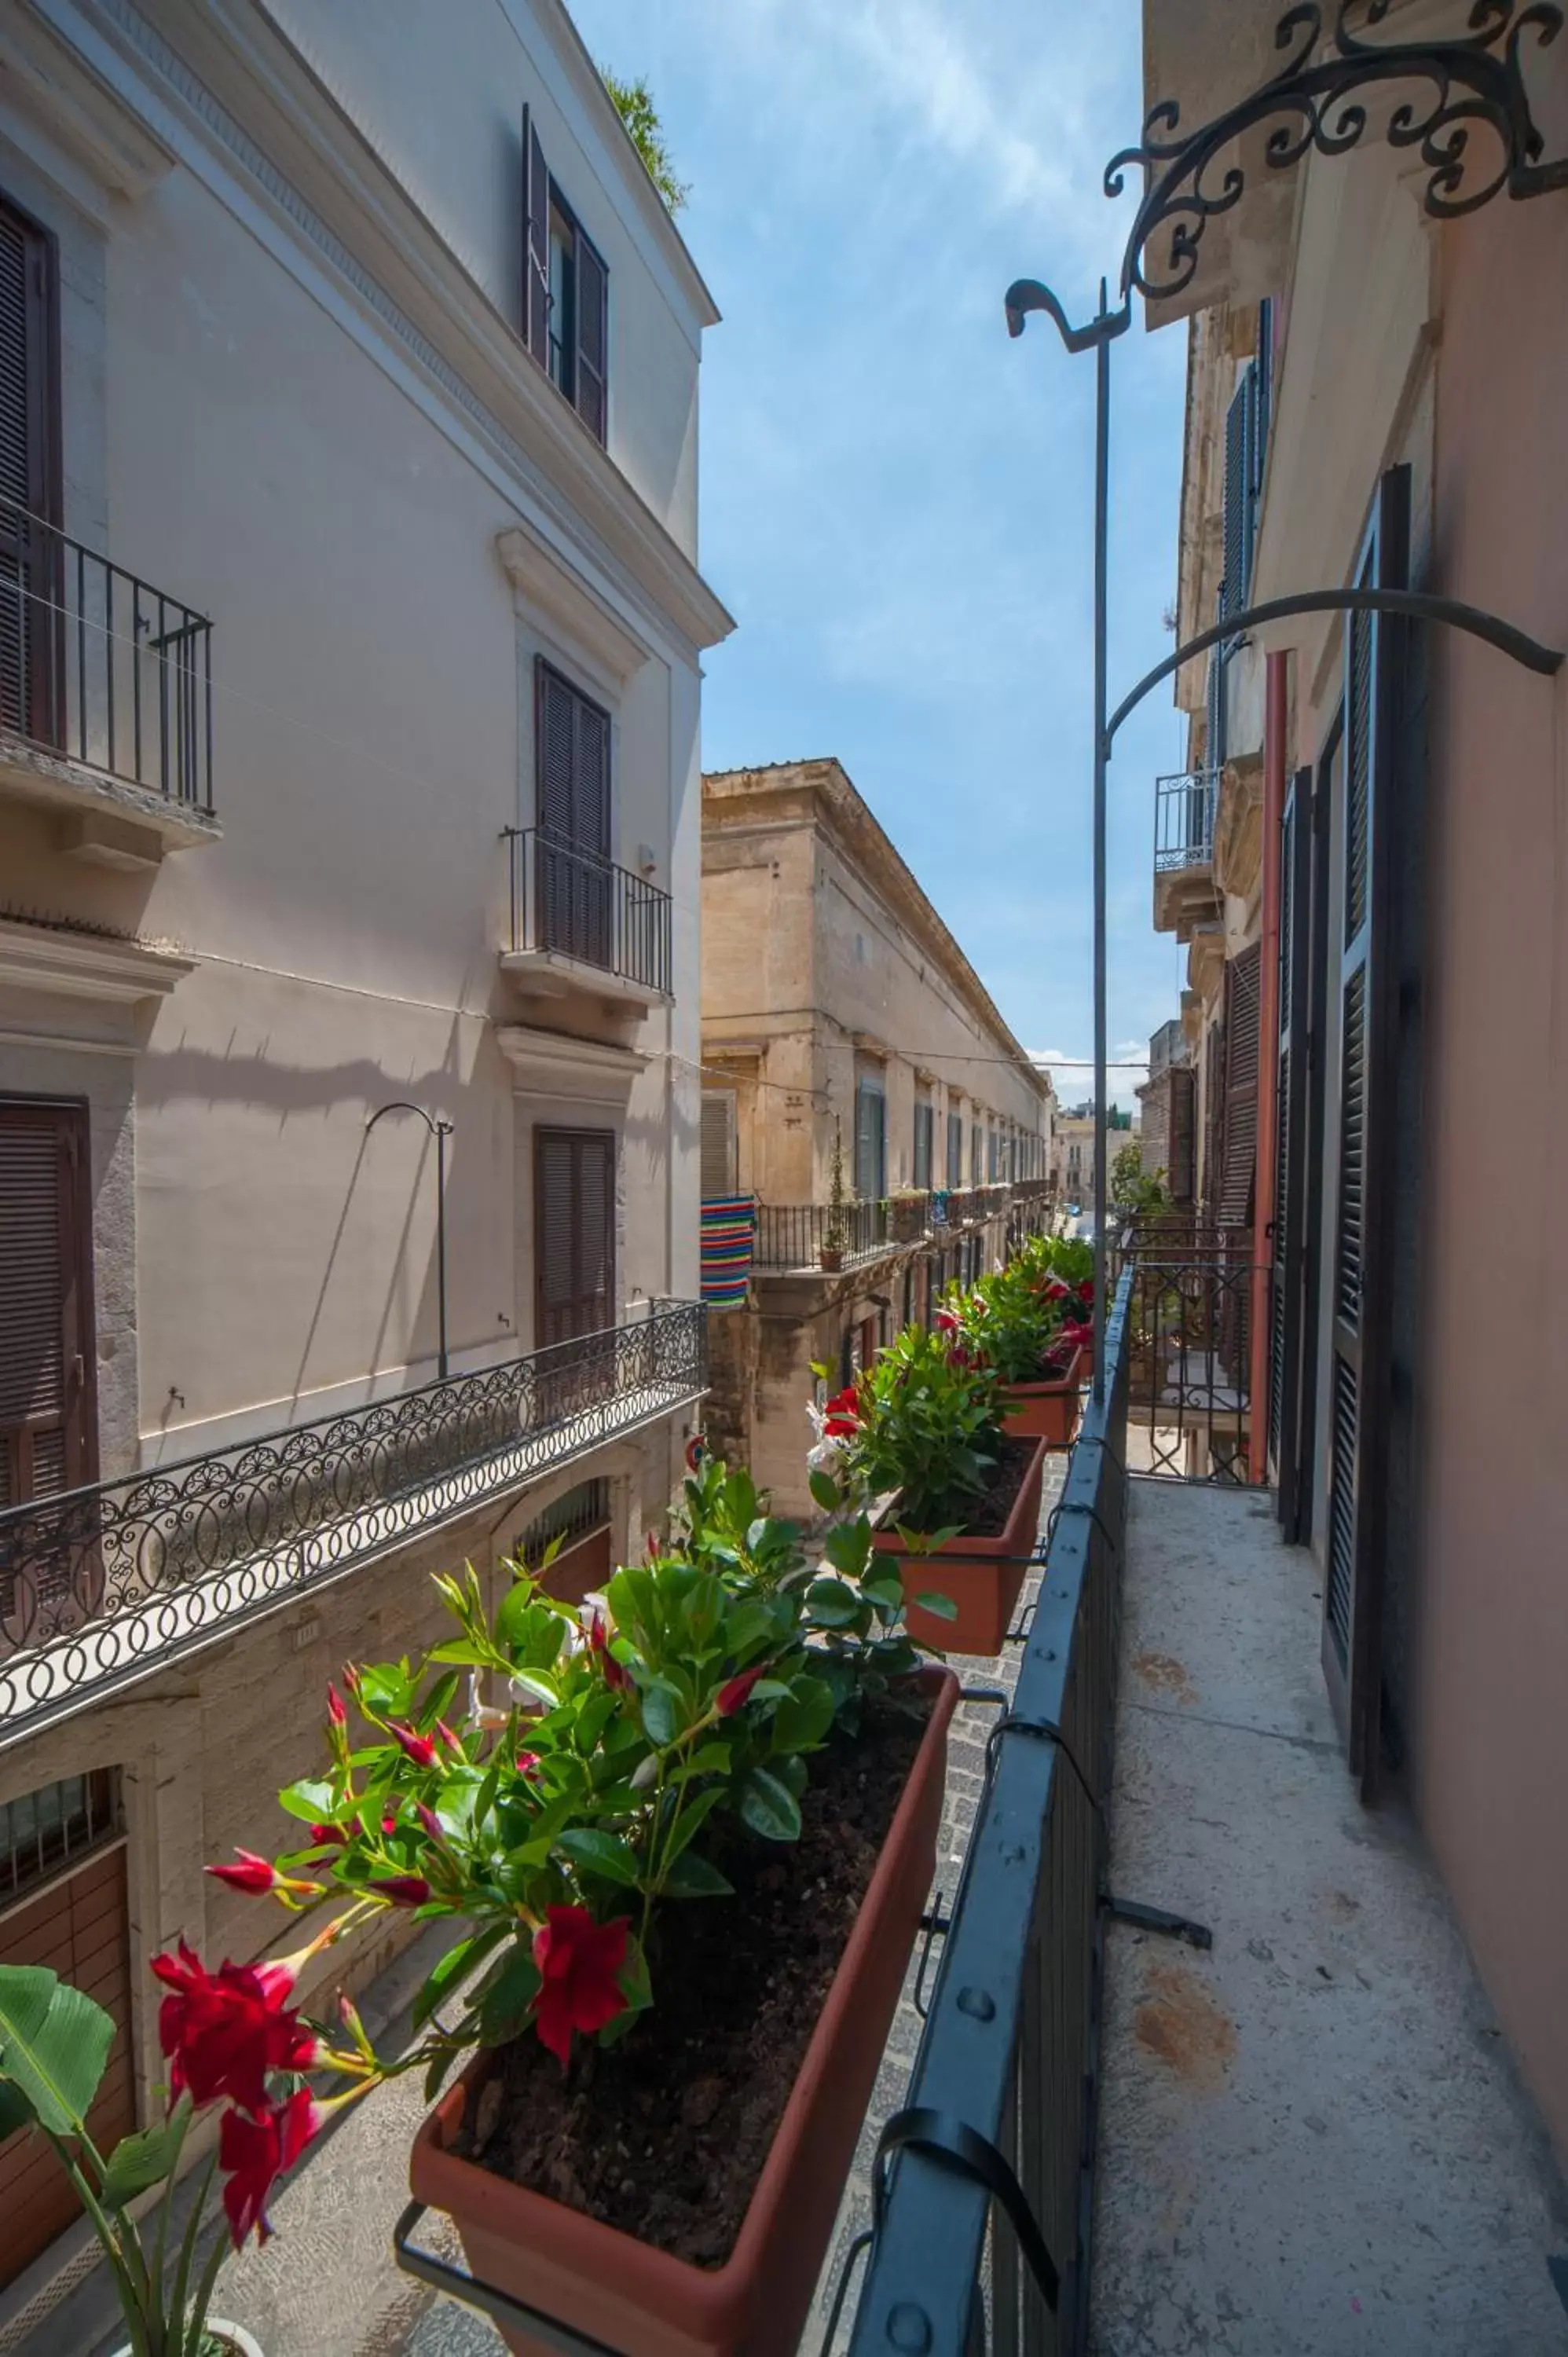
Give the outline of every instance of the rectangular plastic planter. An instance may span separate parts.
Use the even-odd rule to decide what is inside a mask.
[[[1046,1449],[1045,1441],[1037,1442],[1003,1534],[993,1537],[956,1536],[928,1555],[909,1556],[896,1529],[879,1529],[873,1542],[877,1553],[897,1555],[906,1598],[906,1622],[911,1636],[923,1644],[962,1654],[992,1656],[999,1653],[1013,1616],[1036,1537]],[[946,1596],[956,1608],[956,1619],[947,1620],[924,1610],[913,1600],[923,1592]],[[897,1521],[896,1505],[888,1517]]]
[[[954,1674],[933,1666],[921,1674],[936,1698],[918,1751],[732,2252],[721,2269],[702,2269],[479,2167],[449,2148],[464,2112],[494,2065],[480,2055],[420,2127],[413,2149],[409,2179],[413,2196],[454,2218],[474,2277],[629,2357],[794,2357],[932,1880],[943,1794],[948,1726],[959,1694]],[[521,2357],[545,2351],[543,2341],[506,2330],[507,2346]]]
[[[1079,1406],[1079,1390],[1084,1375],[1087,1353],[1079,1349],[1066,1374],[1045,1381],[1007,1384],[1003,1388],[1003,1398],[1007,1413],[1006,1430],[1011,1437],[1043,1439],[1049,1448],[1069,1448],[1075,1434]]]

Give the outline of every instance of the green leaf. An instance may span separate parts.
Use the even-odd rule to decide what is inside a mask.
[[[854,1522],[839,1525],[828,1534],[823,1547],[824,1557],[834,1569],[858,1579],[863,1576],[873,1551],[872,1543],[873,1536],[869,1517],[863,1515]]]
[[[748,1828],[764,1838],[778,1842],[799,1840],[802,1825],[796,1798],[778,1775],[761,1767],[751,1770],[741,1786],[738,1803],[740,1816]]]
[[[642,1694],[643,1727],[649,1740],[659,1749],[669,1747],[680,1730],[682,1709],[676,1691],[669,1682],[660,1678],[650,1678]]]
[[[578,1867],[624,1887],[639,1888],[642,1879],[640,1863],[626,1841],[596,1827],[569,1827],[556,1837],[556,1846]]]
[[[795,1680],[786,1700],[779,1706],[773,1720],[773,1744],[776,1750],[789,1753],[811,1749],[820,1744],[832,1726],[835,1705],[833,1691],[824,1680],[804,1674]]]
[[[840,1503],[840,1492],[838,1485],[825,1470],[820,1468],[811,1469],[809,1479],[810,1491],[816,1504],[825,1512],[832,1512]]]
[[[720,1871],[697,1852],[688,1850],[673,1863],[664,1882],[663,1896],[671,1899],[720,1898],[733,1895],[733,1887]]]
[[[951,1598],[933,1591],[922,1591],[915,1599],[919,1608],[937,1619],[951,1621],[958,1618],[958,1606]]]
[[[429,2065],[424,2078],[424,2099],[426,2104],[434,2104],[450,2072],[463,2058],[460,2049],[437,2053]]]
[[[485,1960],[515,1929],[509,1921],[490,1925],[469,1939],[457,1943],[435,1965],[414,1997],[411,2022],[415,2029],[421,2029],[453,1988]]]
[[[280,1791],[277,1797],[283,1809],[295,1817],[312,1824],[331,1819],[338,1805],[338,1799],[329,1782],[306,1780],[298,1781]]]
[[[818,1623],[828,1628],[846,1626],[854,1622],[864,1609],[863,1600],[855,1590],[840,1580],[824,1578],[814,1581],[805,1595],[807,1607]]]
[[[435,1727],[437,1721],[445,1717],[458,1689],[460,1682],[456,1669],[446,1669],[442,1674],[421,1706],[416,1723],[422,1731],[428,1731]]]
[[[0,2078],[8,2081],[39,2124],[58,2136],[80,2138],[103,2072],[115,2030],[111,2015],[45,1967],[0,1966]]]
[[[714,1809],[728,1798],[726,1787],[715,1785],[706,1790],[683,1809],[665,1850],[666,1887],[668,1869],[686,1850]]]
[[[490,1663],[492,1656],[489,1650],[482,1648],[467,1639],[448,1641],[431,1650],[427,1658],[432,1662],[474,1667],[485,1666]]]
[[[192,2109],[190,2096],[186,2093],[167,2120],[122,2138],[109,2158],[100,2195],[105,2207],[117,2210],[143,2191],[162,2181],[175,2164]]]
[[[542,1981],[528,1944],[519,1940],[489,1987],[478,2011],[478,2041],[488,2046],[501,2043],[521,2031]]]

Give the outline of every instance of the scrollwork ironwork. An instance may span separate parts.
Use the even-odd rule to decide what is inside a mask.
[[[698,1396],[705,1385],[705,1318],[701,1304],[681,1303],[637,1322],[556,1344],[488,1370],[447,1378],[380,1403],[201,1457],[0,1512],[0,1744],[75,1706],[85,1691],[121,1682],[146,1660],[174,1658],[282,1595],[347,1569],[402,1539],[433,1528]]]
[[[1262,146],[1267,167],[1287,169],[1311,151],[1331,157],[1353,148],[1367,132],[1370,113],[1361,95],[1380,86],[1417,82],[1427,94],[1395,103],[1385,130],[1391,146],[1417,150],[1428,175],[1423,200],[1431,217],[1448,221],[1475,210],[1503,191],[1519,199],[1568,185],[1568,160],[1541,165],[1542,137],[1530,114],[1520,56],[1527,34],[1544,48],[1562,31],[1563,11],[1550,0],[1473,0],[1468,32],[1440,42],[1385,43],[1365,38],[1386,18],[1391,0],[1337,0],[1327,53],[1319,56],[1326,11],[1322,0],[1295,0],[1275,25],[1275,45],[1289,57],[1260,89],[1197,132],[1181,137],[1179,104],[1163,100],[1146,116],[1141,142],[1113,156],[1103,176],[1107,196],[1122,195],[1128,169],[1142,168],[1149,179],[1125,249],[1121,290],[1160,301],[1180,296],[1197,274],[1202,240],[1211,221],[1232,210],[1245,193],[1248,167],[1235,156],[1219,161],[1245,132],[1273,121]],[[1488,135],[1486,160],[1477,161],[1477,131]]]

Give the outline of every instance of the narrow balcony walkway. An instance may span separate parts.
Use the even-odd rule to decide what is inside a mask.
[[[1267,1495],[1134,1480],[1125,1580],[1112,1830],[1112,1889],[1197,1918],[1213,1930],[1211,1954],[1113,1922],[1109,1928],[1090,2347],[1097,2357],[1542,2357],[1568,2350],[1568,2321],[1546,2264],[1568,2249],[1563,2192],[1438,1882],[1407,1813],[1360,1809],[1347,1778],[1318,1667],[1319,1597],[1311,1558],[1280,1544]]]

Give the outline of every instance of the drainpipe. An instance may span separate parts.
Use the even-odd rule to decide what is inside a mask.
[[[1267,1481],[1270,1310],[1279,1108],[1277,1051],[1279,1027],[1280,834],[1285,784],[1288,655],[1283,651],[1266,655],[1262,866],[1262,872],[1258,1076],[1249,1394],[1249,1465],[1253,1483]]]

